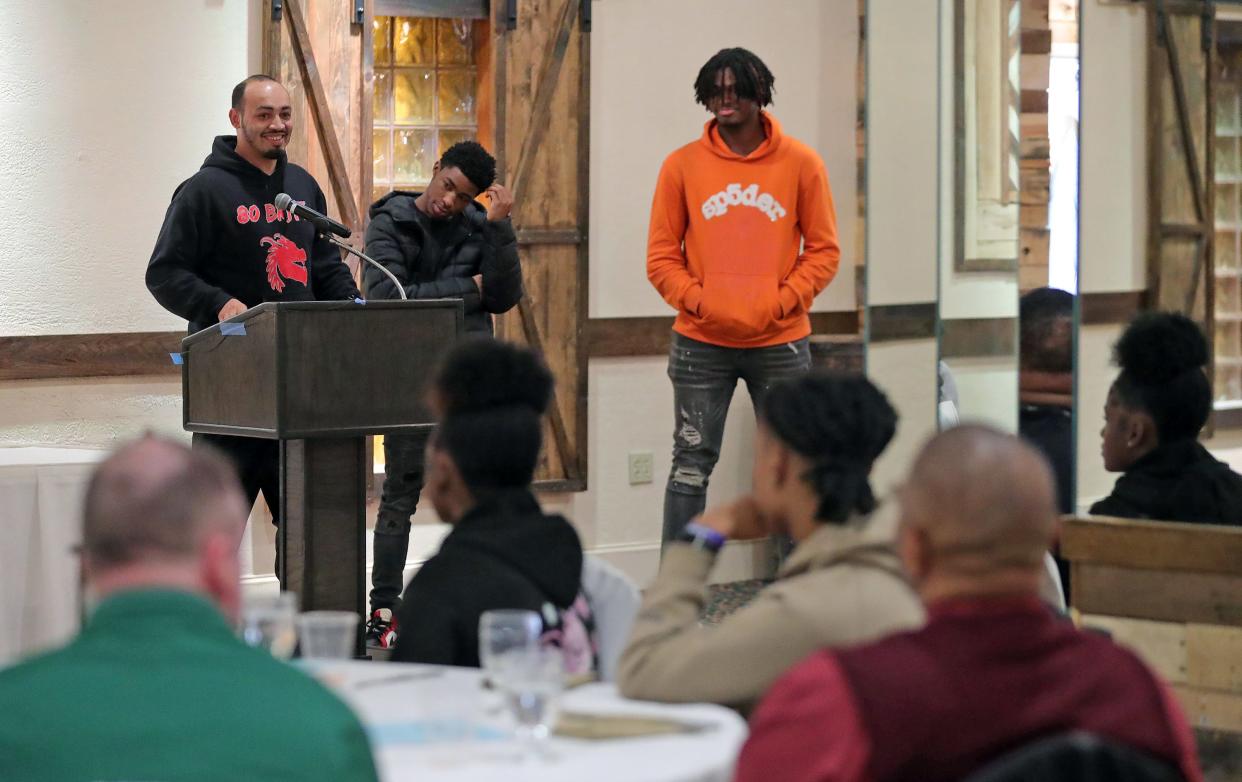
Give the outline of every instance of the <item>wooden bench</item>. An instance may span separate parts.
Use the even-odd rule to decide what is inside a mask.
[[[1087,516],[1063,518],[1060,554],[1070,562],[1071,605],[1081,626],[1108,632],[1116,641],[1132,648],[1173,687],[1193,728],[1242,736],[1242,528],[1167,522],[1155,522]]]

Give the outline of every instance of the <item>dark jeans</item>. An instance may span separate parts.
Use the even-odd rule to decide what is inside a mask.
[[[424,451],[427,440],[427,435],[386,435],[384,439],[385,476],[373,541],[372,589],[370,593],[371,612],[383,608],[397,609],[403,587],[403,570],[407,555],[412,516],[416,509],[424,480]]]
[[[665,544],[677,537],[688,522],[704,510],[709,479],[718,459],[729,406],[739,379],[744,380],[753,401],[757,401],[773,382],[806,373],[811,366],[808,339],[762,348],[728,348],[705,343],[674,333],[670,350],[668,373],[674,388],[675,427],[672,469],[666,487],[662,538]]]
[[[195,433],[192,437],[193,447],[210,446],[220,452],[234,464],[246,498],[252,504],[261,491],[273,517],[273,523],[279,524],[280,512],[280,475],[279,464],[280,444],[278,440]]]
[[[221,453],[235,465],[246,500],[252,505],[261,491],[272,514],[273,524],[279,526],[281,505],[280,488],[280,441],[274,440],[234,436],[194,433],[192,437],[193,448],[209,446]],[[280,535],[276,536],[275,574],[280,575]]]

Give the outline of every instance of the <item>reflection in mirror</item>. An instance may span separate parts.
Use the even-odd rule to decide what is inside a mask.
[[[1016,433],[1018,413],[1017,314],[1019,253],[1020,165],[1020,115],[1019,60],[1021,52],[1021,7],[1018,0],[941,0],[942,87],[941,92],[939,306],[939,407],[941,428],[963,421],[980,421]]]

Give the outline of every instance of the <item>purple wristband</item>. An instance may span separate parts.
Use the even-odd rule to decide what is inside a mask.
[[[723,534],[711,528],[696,522],[690,522],[685,527],[678,540],[690,543],[696,547],[713,552],[718,552],[723,546],[727,539]]]

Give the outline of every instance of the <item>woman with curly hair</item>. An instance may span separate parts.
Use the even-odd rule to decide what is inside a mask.
[[[1121,370],[1107,396],[1101,448],[1106,470],[1121,473],[1111,494],[1091,507],[1092,514],[1159,520],[1220,524],[1242,524],[1242,477],[1211,455],[1196,439],[1211,411],[1211,388],[1204,370],[1209,358],[1207,341],[1197,325],[1183,314],[1146,312],[1132,322],[1114,347],[1114,360]]]

